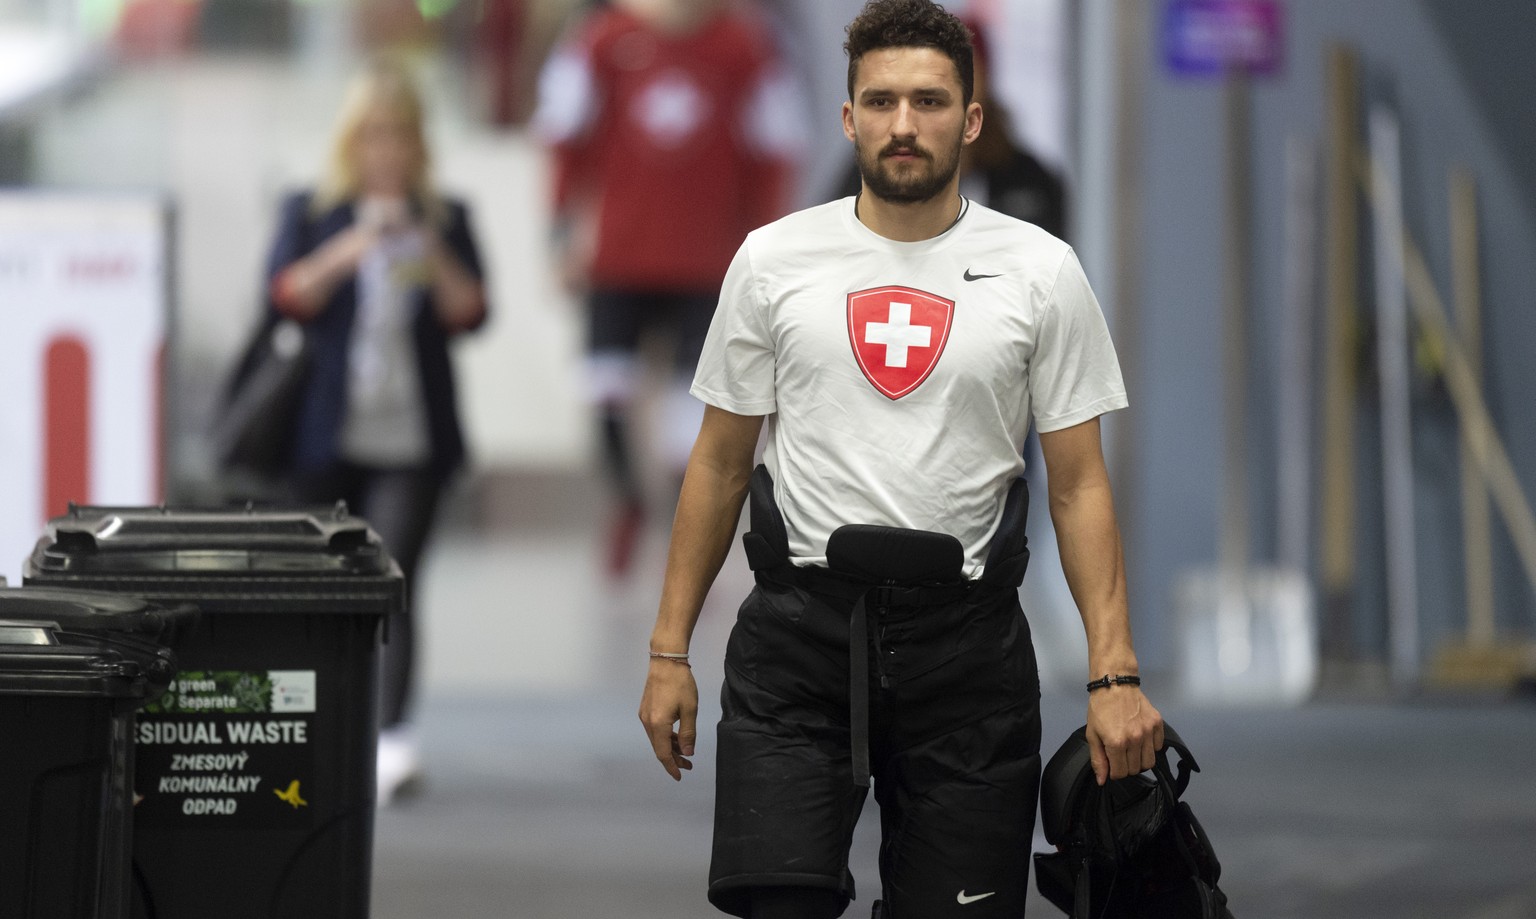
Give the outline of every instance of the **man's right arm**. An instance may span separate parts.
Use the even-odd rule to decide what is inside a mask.
[[[748,488],[762,417],[740,415],[707,405],[704,419],[688,463],[674,521],[659,611],[649,647],[653,652],[686,653],[705,598],[729,550]],[[697,689],[689,668],[672,660],[652,658],[639,713],[659,762],[672,778],[681,779],[681,770],[690,769],[696,739]]]

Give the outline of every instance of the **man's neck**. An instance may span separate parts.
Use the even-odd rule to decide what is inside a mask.
[[[950,187],[932,198],[923,201],[908,203],[889,202],[869,193],[866,187],[860,195],[856,205],[858,218],[865,226],[882,237],[901,242],[918,242],[939,236],[953,226],[961,213],[962,201],[958,194],[957,183],[951,183]]]

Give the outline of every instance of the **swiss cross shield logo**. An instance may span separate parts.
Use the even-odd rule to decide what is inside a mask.
[[[906,287],[888,286],[851,293],[847,299],[848,332],[855,357],[864,375],[877,390],[892,400],[900,399],[913,391],[924,382],[934,369],[946,345],[954,314],[955,301]]]

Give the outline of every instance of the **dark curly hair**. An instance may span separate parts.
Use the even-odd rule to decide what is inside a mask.
[[[972,99],[974,88],[973,46],[970,32],[962,21],[931,0],[869,0],[856,18],[849,24],[844,49],[848,56],[848,95],[852,101],[858,62],[867,52],[888,48],[932,48],[948,56],[956,66],[963,91],[963,101],[968,105]]]

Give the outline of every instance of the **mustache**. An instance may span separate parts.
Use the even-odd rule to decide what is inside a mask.
[[[932,153],[915,143],[904,143],[892,141],[882,148],[879,154],[882,157],[904,154],[915,155],[927,159],[932,159]]]

